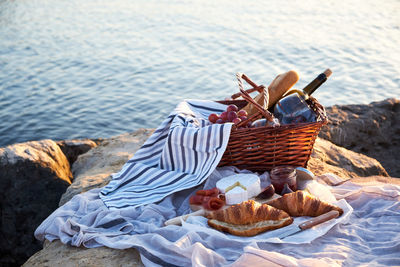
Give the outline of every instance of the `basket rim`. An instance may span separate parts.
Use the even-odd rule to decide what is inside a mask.
[[[231,131],[235,131],[242,132],[251,131],[255,129],[266,131],[270,130],[271,132],[278,129],[291,128],[297,128],[304,127],[316,124],[320,124],[320,128],[328,123],[328,119],[325,108],[322,104],[321,105],[315,97],[309,96],[309,98],[307,101],[311,102],[312,109],[316,114],[319,120],[312,122],[306,122],[294,123],[276,126],[273,127],[269,126],[263,126],[252,128],[242,128],[232,127]],[[248,102],[244,99],[234,99],[232,100],[217,100],[216,102],[227,105],[237,103],[241,103],[243,104]]]

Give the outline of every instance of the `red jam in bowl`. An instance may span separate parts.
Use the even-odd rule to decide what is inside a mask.
[[[281,194],[285,184],[288,184],[289,188],[294,191],[298,190],[297,189],[296,176],[296,170],[294,167],[290,166],[277,166],[272,169],[270,173],[270,178],[273,185],[277,194]]]

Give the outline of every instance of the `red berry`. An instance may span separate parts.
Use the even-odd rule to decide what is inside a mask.
[[[245,110],[239,110],[237,113],[238,116],[240,117],[244,116],[247,117],[248,115],[247,111]]]
[[[215,122],[218,124],[222,124],[226,122],[225,121],[221,119],[219,119]]]
[[[233,122],[234,119],[237,118],[237,115],[235,111],[229,111],[227,116],[227,120],[231,122]]]
[[[245,116],[239,116],[239,117],[242,121],[247,120],[247,117]]]
[[[226,110],[228,112],[232,111],[237,112],[238,111],[238,107],[236,105],[232,104],[228,106]]]
[[[210,114],[208,118],[211,123],[216,123],[216,122],[219,118],[219,116],[217,114],[213,113],[211,114]]]
[[[228,112],[225,111],[221,113],[219,117],[221,119],[225,121],[227,120],[227,116]]]
[[[236,118],[231,121],[235,124],[239,124],[242,120],[240,118]]]

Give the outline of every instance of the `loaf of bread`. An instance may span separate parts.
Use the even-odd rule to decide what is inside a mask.
[[[335,206],[323,201],[308,193],[306,191],[298,190],[298,191],[291,193],[286,194],[281,197],[268,202],[268,206],[269,205],[286,212],[291,216],[295,217],[302,216],[306,216],[315,217],[326,213],[332,210],[337,210],[341,216],[343,214],[343,210],[339,207]]]
[[[293,70],[291,70],[285,73],[281,74],[280,74],[274,79],[268,87],[269,97],[269,101],[268,108],[272,107],[287,91],[292,88],[295,83],[299,80],[299,76],[297,72]]]
[[[259,104],[266,109],[271,107],[299,80],[299,76],[295,70],[291,70],[287,72],[280,74],[273,80],[269,86],[262,91],[254,98],[255,102]],[[250,115],[254,114],[257,110],[252,103],[248,103],[243,109]]]
[[[292,223],[293,219],[285,212],[272,207],[266,204],[261,204],[253,200],[249,200],[225,209],[212,212],[207,215],[208,221],[208,225],[218,230],[230,233],[231,234],[239,236],[253,236],[266,231],[280,228]]]

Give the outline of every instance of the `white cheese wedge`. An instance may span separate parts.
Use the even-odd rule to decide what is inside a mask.
[[[225,193],[225,198],[226,204],[231,205],[238,204],[244,201],[247,201],[248,199],[248,193],[246,190],[239,186],[235,186],[234,188]]]
[[[238,199],[232,201],[235,202],[240,203],[258,195],[261,192],[260,179],[257,175],[253,174],[234,174],[236,175],[229,176],[222,179],[217,182],[216,185],[220,192],[224,193],[227,199],[227,194],[231,191],[235,189],[235,195],[234,197]],[[239,202],[238,201],[243,198],[244,194],[240,189],[239,188],[246,192],[247,198]],[[242,192],[240,195],[239,197],[239,192]]]

